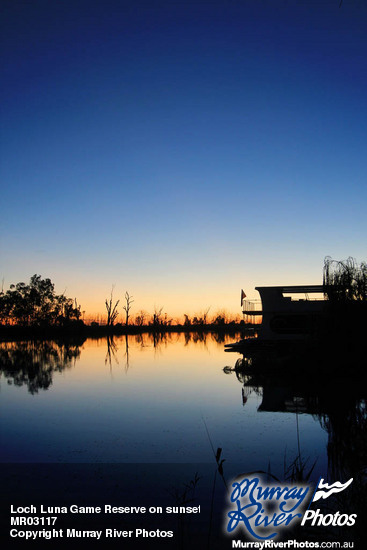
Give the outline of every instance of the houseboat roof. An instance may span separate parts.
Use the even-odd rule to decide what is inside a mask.
[[[255,290],[270,289],[278,290],[283,293],[320,293],[324,293],[324,285],[298,285],[296,286],[263,286],[255,287]]]

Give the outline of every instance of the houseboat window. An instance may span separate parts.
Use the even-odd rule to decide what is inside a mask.
[[[315,301],[324,300],[324,294],[322,293],[316,292],[318,293],[282,293],[283,298],[293,301]]]

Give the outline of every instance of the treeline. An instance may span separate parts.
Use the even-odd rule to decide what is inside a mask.
[[[197,328],[209,326],[223,326],[237,324],[241,322],[238,315],[236,318],[230,317],[225,310],[218,311],[211,317],[209,317],[209,308],[204,312],[191,316],[185,313],[182,319],[173,319],[168,314],[163,311],[163,307],[156,307],[152,314],[144,310],[140,310],[135,316],[130,315],[132,304],[134,301],[132,296],[127,292],[125,293],[123,309],[125,313],[123,315],[123,322],[117,322],[119,314],[118,308],[121,300],[113,300],[113,289],[109,299],[106,299],[105,303],[107,314],[105,321],[101,322],[92,321],[91,325],[102,324],[109,326],[121,327],[124,326],[167,328],[174,327],[192,327]]]
[[[0,321],[2,325],[16,325],[24,327],[64,327],[80,322],[82,314],[80,306],[75,299],[68,298],[64,294],[58,295],[55,292],[54,285],[49,278],[42,279],[40,275],[35,274],[31,278],[29,284],[22,282],[15,284],[11,284],[9,289],[5,293],[3,289],[0,294]]]
[[[0,326],[5,327],[16,327],[32,329],[63,328],[74,328],[86,326],[83,318],[84,314],[76,299],[69,298],[63,294],[56,294],[54,285],[49,278],[42,279],[40,275],[35,274],[30,279],[29,283],[20,282],[16,284],[11,284],[7,291],[1,290],[0,295]],[[93,329],[99,327],[119,331],[128,329],[140,331],[144,329],[163,330],[171,330],[175,327],[187,329],[198,329],[212,326],[224,328],[240,324],[240,318],[233,319],[223,310],[209,318],[209,308],[201,314],[197,314],[191,317],[185,313],[182,320],[174,320],[158,306],[151,315],[145,310],[138,311],[135,315],[131,314],[132,306],[134,302],[133,297],[126,291],[123,302],[113,299],[113,288],[109,297],[105,301],[106,313],[104,317],[92,320],[88,323]],[[122,304],[122,321],[119,321],[119,308]]]
[[[49,278],[43,279],[36,274],[31,277],[29,284],[19,283],[10,285],[9,290],[0,292],[0,324],[3,328],[12,326],[34,328],[73,328],[85,326],[84,315],[76,299],[69,298],[64,294],[56,295],[54,285]],[[134,301],[132,296],[126,291],[122,302],[113,298],[113,287],[110,296],[105,302],[106,313],[104,319],[94,320],[89,323],[94,328],[100,326],[120,330],[135,329],[140,331],[144,329],[155,330],[171,330],[175,327],[198,330],[208,327],[224,328],[242,325],[245,321],[229,316],[223,309],[209,318],[209,308],[204,312],[191,316],[185,313],[182,320],[175,320],[157,306],[152,314],[140,309],[133,317],[132,310]],[[363,261],[360,265],[352,258],[342,261],[336,261],[326,257],[324,265],[323,282],[325,296],[328,300],[330,316],[335,323],[352,316],[361,326],[365,324],[367,297],[367,264]],[[122,321],[119,321],[119,308],[122,304]]]
[[[178,327],[187,329],[192,328],[196,330],[207,327],[225,327],[236,326],[244,324],[239,315],[235,316],[231,316],[225,312],[218,312],[211,317],[204,318],[201,313],[191,316],[185,313],[182,319],[177,318],[173,319],[166,313],[153,312],[152,314],[146,311],[141,310],[135,316],[131,316],[128,325],[125,321],[121,322],[117,321],[113,323],[108,323],[108,318],[102,316],[92,317],[88,320],[88,324],[93,327],[102,326],[117,328],[127,328],[125,327],[140,329],[146,328],[169,329]]]

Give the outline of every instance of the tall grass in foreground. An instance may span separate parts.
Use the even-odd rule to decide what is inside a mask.
[[[367,301],[367,263],[365,262],[358,264],[354,258],[350,257],[344,261],[337,261],[327,256],[324,263],[323,278],[324,291],[328,299],[333,302]]]
[[[319,341],[322,345],[322,354],[325,361],[329,364],[335,363],[343,370],[365,373],[366,340],[365,336],[367,328],[367,262],[358,263],[351,257],[344,261],[336,261],[329,258],[325,258],[323,278],[324,290],[327,299],[327,306],[325,310],[324,326],[319,336]]]

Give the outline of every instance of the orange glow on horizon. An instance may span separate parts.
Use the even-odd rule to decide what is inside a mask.
[[[192,320],[196,318],[207,318],[210,323],[219,315],[230,321],[241,321],[242,313],[238,298],[238,293],[230,290],[221,294],[214,289],[209,293],[201,293],[197,290],[176,294],[169,289],[166,293],[160,292],[153,296],[142,291],[132,289],[129,293],[133,300],[130,315],[131,321],[142,312],[147,320],[151,318],[155,312],[161,312],[161,316],[175,324],[184,324],[186,314]],[[97,322],[103,322],[107,316],[105,304],[106,298],[109,302],[111,291],[100,290],[86,293],[86,289],[80,288],[74,289],[78,305],[80,304],[85,322],[101,319]],[[117,308],[119,313],[116,322],[125,323],[124,298],[125,291],[118,292],[115,287],[113,294],[113,303],[119,301]]]

